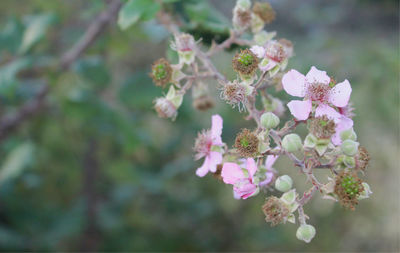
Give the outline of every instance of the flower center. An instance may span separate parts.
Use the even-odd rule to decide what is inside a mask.
[[[254,59],[252,55],[245,53],[246,54],[241,54],[238,58],[238,62],[243,65],[246,66],[248,66],[252,64],[253,63],[253,59]]]
[[[165,64],[158,64],[158,65],[154,67],[153,71],[153,75],[157,80],[161,80],[165,78],[166,78],[167,74],[167,72]]]
[[[354,196],[359,193],[359,190],[358,183],[355,179],[355,178],[351,176],[347,176],[342,180],[342,184],[341,184],[344,190],[348,195],[353,196]]]
[[[198,136],[195,142],[194,150],[197,154],[197,157],[201,157],[200,158],[207,155],[211,151],[212,143],[211,133],[208,129],[208,131],[204,131],[198,134]]]
[[[329,93],[330,88],[329,85],[328,85],[321,83],[312,83],[308,88],[308,92],[307,90],[308,96],[309,98],[314,101],[326,101]]]

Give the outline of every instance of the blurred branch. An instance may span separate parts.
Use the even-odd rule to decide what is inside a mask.
[[[63,71],[67,69],[84,53],[87,48],[91,46],[94,42],[105,29],[104,29],[111,21],[115,19],[123,3],[119,0],[112,0],[108,6],[108,8],[99,14],[88,27],[86,31],[78,42],[71,47],[67,52],[62,55],[58,64],[56,64],[58,70]],[[45,103],[44,102],[46,97],[50,90],[50,86],[46,83],[39,91],[34,98],[22,105],[15,114],[3,116],[0,120],[0,141],[5,138],[8,134],[16,129],[25,121],[34,115],[38,113]]]
[[[82,194],[86,201],[86,227],[83,234],[81,244],[81,249],[84,251],[96,251],[98,246],[99,238],[99,232],[97,224],[97,217],[98,199],[96,189],[96,183],[99,176],[99,164],[96,157],[97,149],[97,145],[96,141],[92,139],[89,143],[87,150],[84,156],[83,165],[83,185]]]

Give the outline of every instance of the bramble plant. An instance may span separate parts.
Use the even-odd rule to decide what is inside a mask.
[[[233,22],[229,38],[218,44],[213,42],[207,52],[191,34],[180,32],[178,23],[170,13],[162,9],[158,14],[158,20],[175,36],[170,48],[176,51],[179,57],[179,62],[174,64],[162,58],[154,62],[150,75],[157,86],[168,88],[167,95],[155,99],[155,109],[160,117],[175,119],[184,96],[192,89],[193,95],[193,105],[200,110],[206,110],[212,107],[214,103],[208,93],[207,79],[214,79],[218,81],[222,99],[233,107],[248,114],[247,118],[255,120],[255,129],[242,129],[237,135],[232,148],[228,147],[221,139],[223,120],[220,115],[212,115],[211,129],[200,132],[194,144],[195,160],[204,159],[202,164],[196,171],[196,176],[203,177],[209,173],[213,174],[223,182],[233,186],[233,196],[237,199],[248,199],[262,192],[268,195],[262,208],[266,221],[273,226],[287,222],[300,224],[295,235],[298,239],[308,243],[312,240],[316,233],[316,229],[308,223],[303,207],[318,191],[322,194],[322,198],[337,201],[346,208],[354,210],[359,200],[367,198],[372,193],[368,184],[358,177],[363,175],[370,159],[367,150],[358,144],[356,134],[353,129],[353,109],[349,101],[352,90],[348,80],[337,83],[333,77],[313,65],[305,75],[293,69],[286,71],[288,61],[293,55],[293,45],[288,39],[276,39],[276,33],[263,30],[265,25],[271,22],[275,17],[275,12],[268,3],[255,2],[252,7],[251,0],[238,0],[233,10]],[[310,184],[310,188],[301,195],[296,190],[296,182],[289,175],[280,175],[273,165],[279,156],[287,156],[306,178]],[[236,79],[230,80],[217,70],[210,58],[219,52],[230,48],[234,44],[244,48],[237,51],[230,64],[237,75]],[[280,119],[285,111],[282,101],[270,95],[267,89],[274,86],[278,89],[282,88],[287,94],[304,99],[290,101],[287,106],[293,118],[283,124]],[[333,174],[324,183],[313,174],[316,169],[327,169]],[[294,132],[299,124],[307,125],[308,133],[304,139]],[[261,108],[255,107],[258,95],[263,104]]]

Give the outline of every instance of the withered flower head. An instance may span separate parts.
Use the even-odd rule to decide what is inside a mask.
[[[245,75],[252,75],[257,70],[259,61],[255,54],[250,51],[249,49],[244,49],[246,50],[242,50],[235,55],[232,61],[232,65],[234,70],[240,74]]]
[[[154,102],[155,104],[155,109],[160,117],[163,118],[172,118],[173,120],[176,118],[177,114],[177,109],[173,103],[167,99],[163,97],[159,97],[161,98],[156,98]]]
[[[365,147],[359,146],[358,150],[358,154],[356,160],[357,158],[357,168],[361,169],[361,170],[365,171],[365,170],[368,165],[370,160],[370,156],[368,152]]]
[[[256,135],[248,130],[249,129],[242,129],[242,130],[236,137],[234,146],[242,157],[253,157],[257,154],[259,141]]]
[[[336,176],[335,183],[334,192],[338,197],[341,205],[354,211],[356,205],[358,204],[358,197],[364,190],[361,179],[359,179],[356,173],[342,171]]]
[[[272,41],[267,44],[265,51],[266,56],[276,62],[281,62],[285,59],[287,58],[287,53],[283,45],[280,43],[276,41]]]
[[[193,100],[193,107],[197,109],[198,110],[202,111],[206,111],[209,109],[213,108],[215,104],[213,98],[208,95],[201,95]]]
[[[173,70],[170,64],[166,59],[162,58],[154,62],[152,66],[152,71],[150,75],[154,82],[157,86],[164,86],[172,81],[171,80]]]
[[[272,7],[269,3],[265,2],[256,2],[253,7],[253,13],[260,17],[263,21],[267,24],[271,23],[275,18],[276,14]]]
[[[250,10],[243,10],[239,8],[235,8],[233,12],[233,22],[235,26],[241,29],[245,29],[249,27],[251,23],[251,14]]]
[[[238,80],[233,81],[225,84],[221,84],[223,85],[222,87],[221,98],[234,107],[238,105],[240,110],[240,105],[241,103],[245,103],[246,99],[246,87],[240,84]]]
[[[266,217],[266,219],[265,217],[266,222],[271,222],[271,226],[274,226],[279,224],[285,221],[285,220],[288,216],[290,211],[283,201],[278,198],[274,196],[272,196],[267,199],[265,203],[262,207],[262,209]]]
[[[330,139],[333,134],[335,134],[335,126],[336,126],[333,120],[327,119],[329,118],[325,115],[321,116],[323,117],[318,117],[310,119],[308,122],[308,128],[311,133],[315,136],[320,139]]]

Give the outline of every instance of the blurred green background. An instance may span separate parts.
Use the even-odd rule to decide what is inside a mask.
[[[372,159],[365,178],[374,192],[370,199],[362,201],[355,212],[345,210],[339,205],[321,199],[319,193],[304,209],[311,218],[309,222],[317,228],[317,235],[309,245],[295,238],[297,226],[289,224],[272,228],[265,222],[261,208],[265,195],[239,201],[232,198],[232,186],[222,184],[211,176],[200,179],[193,174],[200,163],[193,161],[192,148],[197,131],[210,127],[211,114],[218,113],[224,118],[223,140],[232,146],[235,134],[243,127],[253,127],[253,123],[243,120],[244,116],[221,101],[215,87],[212,91],[217,106],[208,112],[198,112],[192,107],[190,94],[186,96],[175,123],[158,118],[152,107],[154,98],[166,92],[153,85],[148,75],[152,61],[162,57],[176,58],[169,49],[169,34],[154,21],[141,22],[122,32],[114,21],[89,49],[66,71],[29,71],[34,68],[51,65],[78,40],[95,16],[107,6],[107,0],[1,0],[0,5],[0,116],[12,115],[22,103],[33,97],[44,83],[51,86],[46,106],[37,114],[0,141],[0,251],[289,251],[399,251],[399,156],[399,1],[348,0],[330,1],[308,1],[270,0],[277,13],[277,20],[265,28],[293,41],[296,52],[288,66],[305,73],[313,64],[341,81],[347,78],[353,86],[352,102],[356,109],[355,127],[359,140],[370,152]],[[168,6],[193,22],[185,24],[185,30],[204,37],[204,42],[224,39],[235,1],[186,1],[172,1]],[[299,190],[304,190],[305,178],[284,158],[280,158],[274,168],[292,176]],[[214,61],[222,73],[234,78],[230,63],[233,51],[216,56]],[[289,98],[284,92],[274,93],[286,102]],[[321,181],[327,178],[321,173]]]

